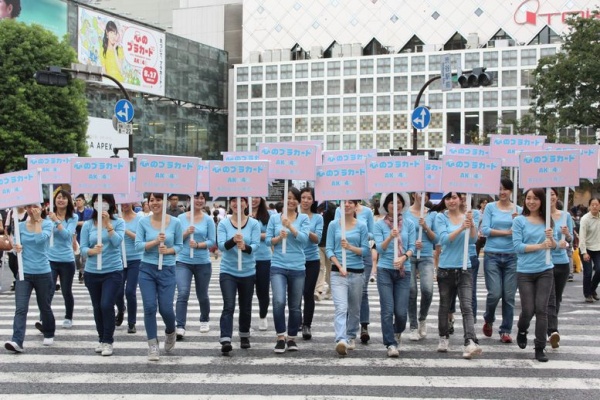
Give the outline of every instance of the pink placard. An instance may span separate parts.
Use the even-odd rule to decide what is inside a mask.
[[[135,172],[130,172],[129,187],[130,191],[126,194],[114,194],[116,204],[123,204],[140,202],[143,198],[143,193],[138,192],[135,190],[136,174]]]
[[[41,204],[43,200],[40,175],[39,171],[31,169],[28,170],[8,173],[0,175],[0,205],[0,210],[11,207],[24,206],[30,204]]]
[[[194,157],[185,157],[157,155],[140,154],[136,156],[136,170],[137,174],[136,185],[136,191],[144,193],[170,193],[187,194],[196,192],[198,168],[197,166],[199,159]]]
[[[502,166],[501,159],[491,158],[456,156],[444,156],[442,162],[442,192],[455,192],[477,194],[496,194],[500,183]]]
[[[129,193],[129,160],[118,158],[100,158],[76,157],[71,160],[71,189],[73,193],[106,194],[125,194]]]
[[[579,169],[579,176],[580,178],[592,180],[597,179],[598,167],[598,145],[587,145],[565,144],[553,144],[549,143],[544,146],[548,150],[564,151],[565,150],[577,150],[580,152]]]
[[[317,201],[338,200],[351,200],[367,198],[366,186],[365,182],[366,176],[366,169],[364,163],[359,164],[333,165],[323,165],[317,168],[315,187],[315,197]]]
[[[261,160],[266,160],[270,161],[269,172],[269,178],[276,179],[315,180],[317,156],[322,156],[316,145],[301,145],[291,142],[285,142],[283,143],[263,143],[259,144],[259,156]]]
[[[377,157],[377,149],[363,149],[361,150],[349,150],[331,151],[327,151],[323,152],[323,165],[332,164],[357,164],[373,158]]]
[[[293,142],[296,144],[305,145],[312,145],[317,147],[317,150],[316,165],[319,166],[323,164],[322,154],[323,152],[323,144],[324,144],[322,140],[308,140],[304,141],[297,141]]]
[[[436,160],[425,160],[425,191],[427,192],[438,193],[442,192],[442,161]]]
[[[524,189],[535,188],[563,187],[572,186],[579,186],[579,166],[580,154],[579,150],[570,150],[566,151],[548,151],[526,152],[520,153],[519,178],[519,186]]]
[[[236,197],[240,196],[251,197],[264,197],[268,196],[269,168],[269,161],[259,160],[257,161],[210,161],[210,193],[211,197]]]
[[[459,144],[447,143],[446,146],[445,155],[458,155],[462,156],[483,157],[490,157],[490,146],[470,145],[465,145]]]
[[[383,192],[411,192],[415,191],[420,192],[425,190],[425,158],[421,156],[395,156],[393,157],[376,157],[365,162],[366,168],[366,191],[371,194]]]
[[[26,155],[28,169],[41,169],[41,179],[43,184],[64,184],[71,183],[71,169],[70,167],[71,159],[77,157],[77,154],[42,154],[40,155]]]
[[[206,161],[198,160],[198,172],[196,190],[198,192],[208,192],[210,189],[210,162]]]
[[[546,139],[546,136],[530,135],[489,135],[490,139],[490,156],[493,158],[498,158],[502,160],[502,165],[506,167],[519,167],[519,152],[536,151],[542,150]]]
[[[259,155],[258,151],[253,152],[251,151],[244,152],[240,151],[236,152],[222,152],[223,161],[244,161],[257,160],[259,159]]]

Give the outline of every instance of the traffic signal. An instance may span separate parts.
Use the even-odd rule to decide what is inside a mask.
[[[458,78],[458,82],[462,88],[470,88],[482,86],[489,86],[492,84],[493,80],[492,76],[488,73],[485,72],[486,68],[479,67],[473,69],[471,73],[462,75]]]
[[[68,85],[69,81],[70,75],[62,72],[60,67],[48,67],[48,70],[37,71],[34,75],[36,82],[41,85],[53,86],[64,87]]]

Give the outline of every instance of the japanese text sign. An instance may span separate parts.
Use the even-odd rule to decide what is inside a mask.
[[[501,158],[503,167],[515,167],[519,166],[519,153],[529,151],[538,151],[543,149],[546,137],[545,136],[529,135],[489,135],[490,139],[490,156],[494,158]]]
[[[136,185],[136,191],[144,193],[195,193],[197,187],[198,163],[199,159],[194,157],[185,157],[157,155],[140,154],[136,156],[136,170],[137,174]]]
[[[519,155],[520,160],[519,171],[520,169],[519,182],[519,186],[524,189],[535,188],[562,187],[579,185],[579,164],[580,154],[579,150],[572,150],[568,151],[550,151],[524,152]]]
[[[43,198],[41,187],[40,172],[31,169],[29,170],[21,171],[3,174],[0,175],[0,194],[0,210],[11,207],[24,206],[30,204],[42,204]]]
[[[41,179],[43,184],[65,184],[71,182],[71,169],[70,167],[71,159],[77,157],[77,154],[43,154],[39,155],[26,155],[27,161],[27,168],[32,170],[39,169],[41,170]]]
[[[266,197],[269,193],[268,187],[269,177],[269,162],[264,160],[256,161],[210,161],[210,174],[209,178],[210,186],[210,193],[212,197]]]
[[[399,157],[377,157],[370,159],[365,162],[366,168],[366,191],[372,194],[382,192],[401,192],[424,191],[425,187],[425,158],[421,156],[409,156]]]
[[[470,145],[466,145],[447,143],[446,148],[445,155],[457,155],[461,156],[484,157],[490,157],[490,150],[489,146]]]
[[[317,157],[322,156],[316,145],[308,145],[285,142],[283,143],[263,143],[259,144],[259,156],[261,160],[267,160],[271,162],[269,169],[269,177],[273,179],[315,180]]]
[[[436,160],[425,160],[425,190],[423,191],[437,193],[442,192],[442,161]]]
[[[314,192],[315,190],[315,197],[318,201],[337,200],[354,200],[368,197],[367,195],[365,182],[366,176],[366,170],[364,162],[359,164],[333,165],[323,165],[317,168],[316,178]]]
[[[129,193],[123,194],[114,194],[116,204],[123,204],[140,202],[143,198],[143,193],[138,192],[135,190],[136,186],[135,187],[136,177],[136,173],[130,171],[129,188],[130,189]]]
[[[500,159],[492,158],[457,156],[444,156],[442,162],[442,192],[450,192],[492,194],[497,194],[501,177],[502,163]]]
[[[573,150],[579,150],[580,154],[579,167],[579,177],[582,178],[592,180],[597,179],[598,167],[598,145],[586,145],[564,144],[549,144],[551,143],[545,145],[546,150],[554,150],[558,151]]]
[[[129,162],[127,159],[115,158],[99,158],[77,157],[71,160],[71,189],[73,193],[124,194],[129,193]]]
[[[209,185],[210,180],[209,175],[210,177],[210,162],[206,161],[198,160],[198,171],[196,191],[199,192],[208,192],[210,189],[210,183]]]
[[[377,156],[377,149],[370,149],[364,150],[351,150],[329,151],[322,152],[323,158],[322,164],[357,164],[373,158]]]
[[[259,153],[250,151],[244,152],[240,151],[236,152],[222,152],[223,161],[250,161],[250,160],[254,161],[259,159]]]

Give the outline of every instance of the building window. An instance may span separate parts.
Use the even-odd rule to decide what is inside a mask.
[[[475,68],[481,66],[480,57],[480,53],[478,52],[467,52],[469,53],[465,53],[465,67],[466,69],[470,69]]]
[[[344,106],[343,107],[343,111],[345,114],[348,113],[355,113],[357,108],[357,102],[356,97],[351,97],[353,98],[344,98],[343,102]]]
[[[317,63],[313,63],[311,66],[311,76],[312,78],[323,77],[324,75],[324,64],[323,62],[319,62]]]
[[[311,132],[323,132],[324,128],[324,119],[321,117],[317,118],[311,118]]]
[[[444,50],[456,50],[465,49],[466,47],[467,42],[466,40],[460,33],[456,32],[452,37],[451,39],[446,42],[444,46]]]
[[[324,100],[322,99],[312,99],[311,102],[311,114],[323,114],[324,112]]]
[[[541,58],[551,56],[556,54],[556,49],[554,48],[544,48],[540,49],[540,56]]]
[[[369,96],[370,97],[361,97],[360,100],[360,112],[372,112],[373,110],[373,97]]]
[[[340,76],[341,64],[338,60],[334,62],[328,62],[327,65],[327,76],[329,77],[336,76]]]
[[[339,132],[340,130],[340,117],[336,116],[331,116],[333,117],[327,117],[327,131],[330,132]]]
[[[254,81],[262,81],[263,79],[263,66],[253,66],[251,69],[251,80]]]
[[[484,52],[483,55],[483,63],[486,68],[494,68],[498,67],[498,52],[496,51],[490,51],[488,52]]]
[[[292,65],[290,64],[284,64],[286,65],[281,65],[280,68],[281,79],[292,79],[293,77],[293,72]]]
[[[292,119],[290,118],[284,118],[280,119],[280,133],[292,133]]]
[[[277,80],[278,78],[278,66],[276,65],[268,65],[270,66],[266,66],[266,80]]]
[[[394,59],[394,73],[398,74],[399,73],[406,73],[408,70],[408,57],[398,57]]]
[[[237,81],[240,82],[247,82],[248,80],[248,68],[246,67],[242,67],[237,69]]]
[[[283,82],[281,83],[280,84],[280,96],[283,97],[293,97],[293,87],[291,82]]]
[[[296,115],[304,115],[308,114],[308,100],[296,100],[295,116]]]
[[[373,116],[371,115],[362,115],[359,117],[360,121],[360,130],[363,131],[372,131],[373,129]]]
[[[351,150],[356,149],[356,135],[354,134],[347,134],[343,135],[343,149],[346,150]]]
[[[483,94],[483,107],[497,107],[498,105],[498,92],[496,91],[484,91]]]
[[[432,71],[441,72],[441,56],[439,55],[432,55],[430,56],[429,57],[429,71]]]
[[[429,96],[429,105],[432,109],[437,110],[441,110],[443,107],[443,95],[440,93],[430,93]]]
[[[248,103],[246,102],[238,102],[237,105],[237,117],[247,117],[248,115]]]
[[[265,133],[268,134],[275,134],[278,132],[277,125],[278,120],[276,119],[266,119],[265,122]]]
[[[374,63],[373,59],[368,59],[364,60],[360,60],[360,74],[363,75],[373,75],[374,71]]]
[[[261,102],[255,102],[251,103],[251,116],[254,117],[261,117],[263,112],[263,103]]]
[[[517,72],[519,71],[513,70],[504,70],[506,71],[502,71],[502,87],[513,87],[517,86]]]
[[[521,81],[520,85],[523,86],[528,86],[530,87],[534,85],[535,81],[535,77],[533,74],[533,70],[529,70],[525,69],[521,71]]]
[[[515,50],[510,50],[506,51],[502,51],[502,65],[503,67],[512,66],[516,66],[517,64],[517,51]]]
[[[277,83],[271,83],[265,85],[265,97],[268,98],[274,98],[278,97],[277,90]]]
[[[545,26],[539,33],[539,34],[535,36],[533,40],[529,42],[529,46],[530,45],[553,44],[561,42],[561,37],[549,27]]]
[[[357,73],[357,63],[354,59],[350,61],[344,61],[344,76],[349,76],[358,74]]]
[[[252,84],[252,97],[253,99],[262,98],[263,87],[262,84]]]
[[[340,98],[330,98],[328,99],[327,100],[327,113],[330,114],[339,114],[340,112]]]
[[[367,93],[373,93],[373,88],[374,90],[373,83],[373,78],[360,78],[360,92],[364,94]]]
[[[237,88],[237,99],[240,100],[247,100],[248,98],[248,85],[239,85]]]
[[[345,132],[356,131],[356,120],[355,116],[344,116],[343,119],[343,129]]]
[[[251,134],[254,135],[261,134],[263,133],[262,128],[262,120],[260,119],[256,119],[251,121]]]
[[[423,75],[415,75],[411,76],[411,91],[418,91],[421,89],[425,82],[425,76]]]
[[[391,62],[389,58],[378,58],[377,61],[377,74],[381,75],[382,74],[386,74],[390,73],[391,69]]]
[[[390,105],[391,101],[390,100],[390,96],[378,96],[377,99],[377,111],[380,112],[386,111],[390,111]]]
[[[237,130],[237,135],[247,135],[248,133],[248,121],[246,120],[238,120],[237,123],[237,127],[236,132]]]
[[[522,66],[529,65],[536,65],[537,63],[536,49],[525,49],[521,50],[521,64]]]
[[[521,92],[521,106],[526,107],[528,107],[532,105],[532,90],[530,89],[522,89]]]
[[[292,101],[290,100],[280,101],[280,115],[292,115]]]
[[[468,108],[479,108],[479,91],[467,91],[469,92],[465,92],[465,107]]]
[[[425,57],[423,56],[413,56],[411,62],[411,71],[414,72],[420,72],[425,71]]]
[[[377,92],[380,93],[387,93],[391,92],[390,78],[388,77],[378,77],[377,80]]]
[[[446,108],[450,109],[454,109],[461,108],[461,94],[459,93],[447,93],[446,96]]]
[[[345,79],[344,82],[344,94],[355,94],[356,92],[356,79]]]
[[[407,92],[408,90],[408,77],[406,76],[397,76],[395,77],[394,78],[394,92]]]
[[[248,139],[246,138],[239,138],[239,136],[236,140],[236,150],[239,151],[246,151],[248,150],[247,145],[248,147]]]
[[[380,150],[388,150],[390,147],[390,138],[389,134],[376,134],[376,148]]]
[[[407,96],[405,95],[395,95],[394,98],[394,110],[397,111],[405,111],[408,109],[408,105]]]
[[[296,97],[301,96],[308,96],[308,82],[306,81],[297,81],[296,84],[296,91],[295,95]]]
[[[267,101],[265,104],[265,115],[268,116],[276,116],[277,114],[277,102],[275,101]]]
[[[502,93],[502,107],[516,106],[517,104],[517,91],[515,90],[503,90]]]
[[[296,64],[296,77],[294,78],[299,79],[308,78],[308,64],[304,63],[300,63],[302,64]]]
[[[376,125],[377,123],[376,129],[377,131],[390,130],[390,119],[391,121],[390,115],[378,115],[376,121]]]
[[[317,81],[312,81],[311,84],[311,95],[314,96],[320,96],[324,95],[324,81],[319,80]]]
[[[295,121],[295,132],[298,133],[307,133],[308,131],[308,118],[296,118]]]
[[[338,79],[334,80],[328,80],[327,83],[327,95],[339,95],[341,92],[341,86],[340,81],[341,80]]]
[[[423,48],[424,42],[417,37],[419,36],[413,35],[412,37],[404,46],[399,52],[400,53],[409,53],[422,52]]]
[[[340,148],[340,136],[338,135],[327,135],[327,141],[326,146],[327,144],[327,150],[339,150]]]

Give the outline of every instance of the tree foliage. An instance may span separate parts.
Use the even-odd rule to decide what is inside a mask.
[[[9,19],[0,20],[0,173],[26,169],[25,154],[51,154],[68,153],[87,154],[87,147],[85,139],[87,127],[87,112],[84,82],[71,80],[67,87],[42,86],[37,84],[33,76],[37,70],[43,70],[50,66],[70,67],[71,63],[76,61],[76,53],[66,39],[60,40],[51,32],[38,25],[29,25]]]
[[[564,42],[561,50],[558,54],[540,59],[534,73],[536,81],[533,87],[533,94],[536,99],[535,103],[532,107],[532,111],[541,125],[554,125],[559,128],[570,127],[578,128],[587,127],[600,128],[600,111],[599,107],[600,79],[600,21],[595,14],[593,18],[572,18],[567,22],[570,28],[568,33],[563,36]]]

